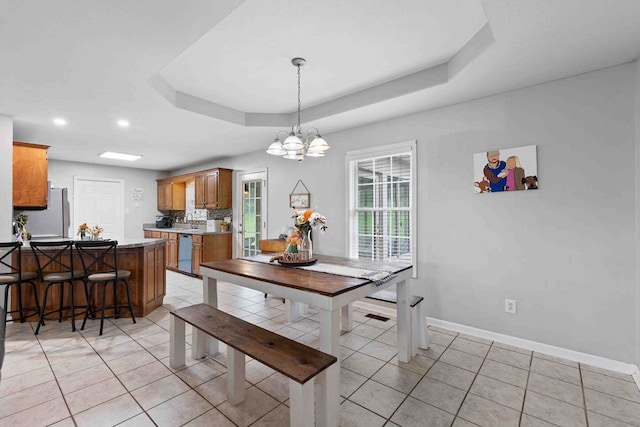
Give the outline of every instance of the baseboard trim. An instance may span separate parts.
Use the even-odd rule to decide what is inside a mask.
[[[426,317],[427,324],[440,327],[458,332],[467,334],[503,343],[565,359],[587,364],[597,367],[632,376],[638,388],[640,389],[640,368],[636,365],[576,351],[511,336],[451,322],[429,317]],[[395,308],[359,301],[352,304],[354,307],[382,314],[396,320],[396,312]]]

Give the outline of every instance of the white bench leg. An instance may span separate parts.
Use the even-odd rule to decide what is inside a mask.
[[[170,315],[170,366],[175,369],[185,365],[185,322],[181,319],[173,315]]]
[[[244,401],[245,383],[245,355],[229,346],[227,349],[227,361],[228,365],[227,374],[227,394],[229,403],[234,406]]]
[[[301,384],[296,381],[289,379],[290,403],[290,427],[314,427],[314,383],[313,379]]]
[[[192,341],[191,356],[194,360],[203,359],[206,355],[206,348],[207,334],[206,334],[197,328],[193,327],[192,330]]]

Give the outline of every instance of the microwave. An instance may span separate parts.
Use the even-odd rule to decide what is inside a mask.
[[[157,215],[156,218],[156,228],[171,228],[173,224],[173,220],[171,216],[167,215]]]

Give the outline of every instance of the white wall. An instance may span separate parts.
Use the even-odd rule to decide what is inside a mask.
[[[73,190],[74,176],[82,177],[124,179],[125,238],[132,239],[143,238],[142,223],[155,223],[155,215],[158,214],[157,207],[157,192],[156,179],[166,176],[167,173],[142,169],[108,166],[53,160],[49,160],[49,179],[54,187],[69,188],[70,209],[73,213]],[[136,203],[132,195],[132,188],[140,188],[144,190],[143,200]],[[74,224],[71,225],[70,235],[74,235]]]
[[[0,195],[4,195],[0,199],[0,241],[10,241],[12,232],[11,228],[13,211],[12,208],[12,158],[13,136],[13,122],[11,117],[0,115]]]
[[[277,236],[282,226],[291,222],[287,196],[300,177],[311,191],[311,204],[328,217],[329,232],[313,240],[320,253],[344,255],[346,230],[344,158],[346,151],[416,139],[418,143],[418,279],[412,282],[414,293],[427,297],[427,316],[630,363],[637,363],[639,327],[636,276],[636,130],[635,125],[636,63],[620,66],[325,136],[331,147],[325,159],[308,159],[299,164],[257,152],[208,165],[248,170],[269,167],[269,236]],[[539,190],[477,196],[473,191],[473,153],[495,149],[537,144]],[[504,298],[517,299],[518,315],[504,314]]]

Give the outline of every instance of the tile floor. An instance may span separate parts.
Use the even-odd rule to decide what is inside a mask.
[[[97,336],[98,321],[93,321],[85,331],[71,333],[69,323],[48,323],[37,337],[33,335],[33,324],[8,324],[7,353],[0,383],[0,426],[111,426],[289,426],[287,381],[279,374],[253,360],[247,362],[246,401],[234,408],[225,398],[226,374],[224,351],[214,359],[192,360],[188,349],[186,368],[176,371],[169,368],[169,310],[202,301],[201,281],[168,271],[166,304],[134,325],[129,318],[107,321],[104,336]],[[429,328],[431,348],[417,356],[408,364],[398,362],[395,356],[396,325],[393,320],[383,322],[365,317],[365,312],[356,310],[354,331],[341,337],[342,350],[340,426],[380,426],[640,426],[640,392],[631,377],[434,327]],[[282,301],[251,290],[222,283],[219,305],[232,314],[312,346],[318,343],[318,322],[312,310],[295,323],[287,323]]]

